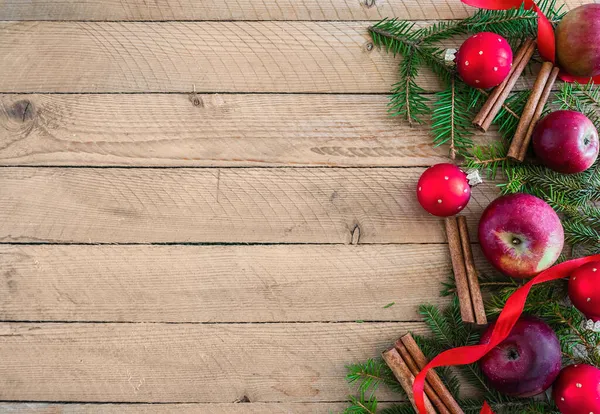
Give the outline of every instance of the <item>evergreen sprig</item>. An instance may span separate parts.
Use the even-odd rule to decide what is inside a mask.
[[[370,359],[363,363],[359,363],[347,365],[347,374],[346,378],[349,383],[357,386],[357,390],[362,394],[373,394],[381,384],[386,384],[390,389],[404,396],[404,392],[395,379],[393,374],[389,368],[381,358]]]
[[[441,41],[449,39],[459,34],[469,34],[484,31],[491,31],[501,34],[514,44],[519,43],[523,38],[536,36],[537,14],[532,10],[527,10],[522,7],[510,10],[480,10],[467,19],[456,21],[442,21],[427,27],[418,28],[411,22],[394,19],[383,19],[368,29],[374,44],[392,54],[402,56],[399,72],[399,81],[393,85],[390,97],[389,111],[391,115],[402,117],[412,125],[424,123],[428,116],[432,115],[434,144],[439,145],[450,143],[449,153],[453,158],[456,154],[467,155],[467,150],[472,147],[472,128],[469,122],[473,111],[483,99],[484,91],[470,90],[457,76],[454,69],[448,66],[444,60],[444,50],[435,44]],[[511,137],[518,122],[518,117],[530,91],[524,91],[513,96],[494,120],[503,136]],[[429,67],[447,86],[443,91],[437,94],[433,112],[428,104],[428,93],[416,82],[421,66]],[[556,0],[544,0],[539,5],[553,23],[558,22],[562,16],[561,8],[556,8]],[[469,105],[463,105],[470,94]]]
[[[474,33],[488,31],[497,33],[508,39],[522,39],[526,37],[537,37],[537,14],[532,10],[526,10],[523,4],[520,8],[508,10],[488,10],[480,9],[472,16],[463,21],[462,25],[466,26],[468,33]],[[557,23],[563,17],[562,6],[556,7],[556,0],[546,0],[539,3],[538,5],[552,23]]]
[[[432,116],[432,123],[431,128],[434,139],[435,147],[448,143],[450,148],[450,154],[451,158],[455,158],[456,154],[466,156],[473,145],[472,136],[472,122],[473,114],[471,110],[471,92],[461,83],[452,78],[446,88],[442,91],[437,93]]]
[[[484,171],[491,180],[495,179],[499,170],[505,170],[511,162],[507,156],[508,146],[506,142],[499,141],[490,145],[484,146],[477,146],[473,147],[470,154],[466,158],[466,165],[467,169],[476,169]]]
[[[416,83],[415,79],[417,75],[420,62],[420,55],[413,49],[409,48],[409,50],[400,64],[399,73],[400,81],[393,86],[392,93],[389,104],[389,113],[394,116],[400,116],[406,119],[411,125],[415,123],[421,125],[424,121],[424,117],[430,113],[430,108],[427,104],[429,100],[426,96],[424,90]]]
[[[503,193],[511,193],[522,192],[531,194],[543,199],[548,199],[551,194],[556,194],[566,203],[573,206],[582,206],[590,202],[596,201],[600,200],[600,168],[593,167],[582,173],[565,175],[554,171],[542,166],[529,164],[522,164],[524,165],[512,166],[504,171],[507,177],[507,183],[501,185]]]
[[[415,27],[412,23],[393,19],[385,19],[369,28],[373,43],[392,54],[401,56],[398,81],[392,89],[389,109],[391,114],[402,117],[412,124],[426,123],[431,116],[433,141],[437,145],[448,144],[451,155],[465,155],[467,168],[478,168],[494,179],[501,170],[506,181],[501,187],[503,193],[525,192],[543,198],[561,215],[566,241],[574,247],[571,252],[600,253],[600,161],[584,173],[567,175],[557,173],[542,166],[529,163],[520,164],[509,160],[506,154],[530,92],[526,90],[511,94],[494,120],[502,137],[501,141],[485,146],[475,146],[470,122],[474,113],[487,98],[488,92],[467,86],[458,78],[454,69],[446,64],[443,50],[437,43],[457,35],[489,31],[501,34],[513,45],[537,34],[537,13],[521,8],[505,11],[481,10],[461,21],[445,21],[426,27]],[[543,319],[553,328],[559,338],[565,363],[587,363],[600,366],[600,333],[587,329],[584,316],[569,303],[566,279],[533,287],[525,307],[525,312]],[[521,399],[504,396],[491,388],[477,364],[436,370],[466,413],[478,413],[485,399],[496,413],[529,413],[560,414],[551,399]],[[426,356],[430,359],[447,349],[478,343],[480,332],[462,321],[453,278],[443,284],[442,295],[454,298],[445,308],[429,305],[419,306],[419,312],[430,334],[413,336]],[[357,396],[351,398],[346,414],[370,414],[377,410],[376,390],[381,386],[390,388],[397,393],[399,400],[406,397],[382,359],[372,359],[362,363],[349,365],[347,379],[356,388]],[[561,108],[579,111],[586,114],[600,130],[600,88],[592,84],[562,83],[552,104]],[[498,315],[508,299],[524,282],[497,275],[480,274],[480,285],[486,292],[486,311],[491,319]],[[418,77],[421,67],[429,67],[445,86],[439,93],[431,94],[418,84]],[[556,0],[543,0],[537,4],[553,24],[558,23],[564,14],[561,7],[557,7]],[[403,414],[414,413],[412,406],[406,402],[387,407],[379,412],[387,414]],[[458,380],[469,383],[478,392],[472,399],[461,399]]]
[[[556,94],[556,98],[554,103],[559,105],[560,109],[574,110],[585,114],[595,125],[597,129],[600,129],[600,87],[596,86],[591,82],[585,85],[582,85],[575,82],[571,83],[563,82],[561,86],[560,91]]]
[[[465,413],[478,413],[484,401],[488,402],[497,414],[520,413],[557,413],[556,408],[551,401],[540,401],[529,398],[515,398],[506,396],[494,390],[489,384],[477,364],[456,367],[457,375],[452,368],[440,368],[436,370]],[[431,332],[431,337],[413,335],[424,354],[430,359],[444,350],[459,346],[476,344],[479,340],[479,333],[469,325],[462,322],[458,299],[455,295],[450,305],[443,309],[430,305],[421,305],[419,311]],[[374,393],[377,386],[381,384],[390,385],[388,379],[393,377],[391,372],[382,360],[378,359],[359,364],[348,365],[348,381],[357,387],[358,396],[350,397],[350,403],[344,414],[372,414],[377,407],[377,399]],[[560,318],[553,313],[554,308],[546,308],[544,316],[554,315],[549,322],[560,328],[558,332],[561,340],[565,339],[563,349],[565,353],[570,352],[569,356],[575,356],[575,351],[569,351],[580,339],[579,334],[566,330],[570,323],[577,323],[571,313]],[[497,284],[487,284],[489,280],[483,279],[482,286],[491,286],[498,291],[497,296],[499,303],[507,298],[520,284],[511,279]],[[459,379],[472,385],[480,394],[477,398],[461,399],[459,391]],[[410,403],[400,403],[381,410],[382,414],[415,413]],[[592,347],[597,339],[593,334],[581,332]],[[393,380],[394,384],[391,389],[398,393],[399,398],[406,398],[399,388],[398,384]],[[539,300],[550,293],[540,290],[535,298]],[[587,359],[578,358],[573,361],[587,361]],[[549,289],[545,285],[540,288]]]

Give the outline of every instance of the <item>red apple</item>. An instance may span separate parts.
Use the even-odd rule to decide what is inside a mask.
[[[532,195],[518,193],[500,197],[493,201],[484,211],[479,223],[478,236],[483,253],[490,263],[500,271],[510,276],[518,278],[529,278],[550,267],[558,258],[562,250],[564,242],[564,234],[562,225],[559,218],[552,208],[544,201]]]
[[[600,4],[586,4],[572,10],[566,14],[558,25],[556,32],[556,50],[558,65],[567,72],[572,75],[586,77],[592,77],[600,74]]]
[[[559,110],[551,113],[542,119],[535,127],[532,138],[534,150],[537,156],[544,165],[553,170],[564,174],[578,173],[586,170],[595,162],[599,151],[599,140],[598,133],[593,123],[583,113],[567,110]]]
[[[508,395],[522,397],[528,397],[539,394],[549,388],[560,372],[561,366],[561,350],[560,343],[552,328],[540,319],[529,316],[521,316],[507,338],[485,355],[480,361],[480,367],[492,386],[499,391]],[[482,336],[480,343],[484,344],[489,342],[495,323],[492,323]]]

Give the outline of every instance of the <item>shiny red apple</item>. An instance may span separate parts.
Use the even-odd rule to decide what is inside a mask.
[[[566,14],[558,25],[556,31],[556,50],[558,65],[564,70],[572,75],[586,77],[592,77],[600,74],[600,4],[585,4],[570,11]]]
[[[505,274],[517,278],[529,278],[550,267],[558,258],[562,250],[564,242],[564,234],[562,225],[559,218],[552,208],[544,201],[532,195],[518,193],[500,197],[493,201],[484,211],[479,222],[478,235],[481,247],[485,256],[492,265]]]
[[[566,110],[560,110],[551,113],[542,119],[535,127],[532,138],[534,150],[538,159],[546,166],[555,171],[566,174],[582,172],[589,168],[596,160],[600,148],[598,133],[593,123],[581,112]]]
[[[522,397],[528,397],[539,394],[549,388],[560,372],[561,366],[561,350],[560,343],[552,328],[540,319],[529,316],[522,316],[517,322],[507,338],[485,355],[480,361],[480,367],[492,386],[499,391],[508,395]],[[480,343],[484,344],[489,342],[495,323],[492,323],[481,337]]]

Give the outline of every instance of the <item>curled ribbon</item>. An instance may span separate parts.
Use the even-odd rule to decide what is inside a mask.
[[[567,277],[576,269],[584,264],[595,261],[600,261],[600,254],[591,256],[570,260],[554,266],[544,271],[517,290],[510,296],[498,318],[488,343],[461,347],[448,350],[440,354],[430,361],[416,377],[413,388],[415,402],[420,414],[426,414],[423,391],[426,377],[429,370],[435,367],[470,364],[479,360],[491,350],[507,338],[512,329],[522,314],[528,294],[533,286],[539,284]],[[480,414],[494,414],[486,402]]]
[[[483,9],[494,10],[506,10],[520,7],[523,3],[524,8],[529,10],[533,9],[537,13],[538,19],[537,46],[542,58],[556,65],[556,46],[554,30],[552,24],[533,0],[460,0],[465,4]],[[595,83],[600,83],[600,75],[591,78],[571,76],[562,70],[559,77],[566,82],[577,82],[581,84],[586,84],[591,81]]]

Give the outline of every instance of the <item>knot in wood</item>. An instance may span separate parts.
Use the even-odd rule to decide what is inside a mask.
[[[24,100],[20,100],[15,102],[7,109],[7,113],[8,117],[13,119],[19,122],[25,122],[30,121],[34,118],[35,114],[35,109],[32,102],[26,99]]]

